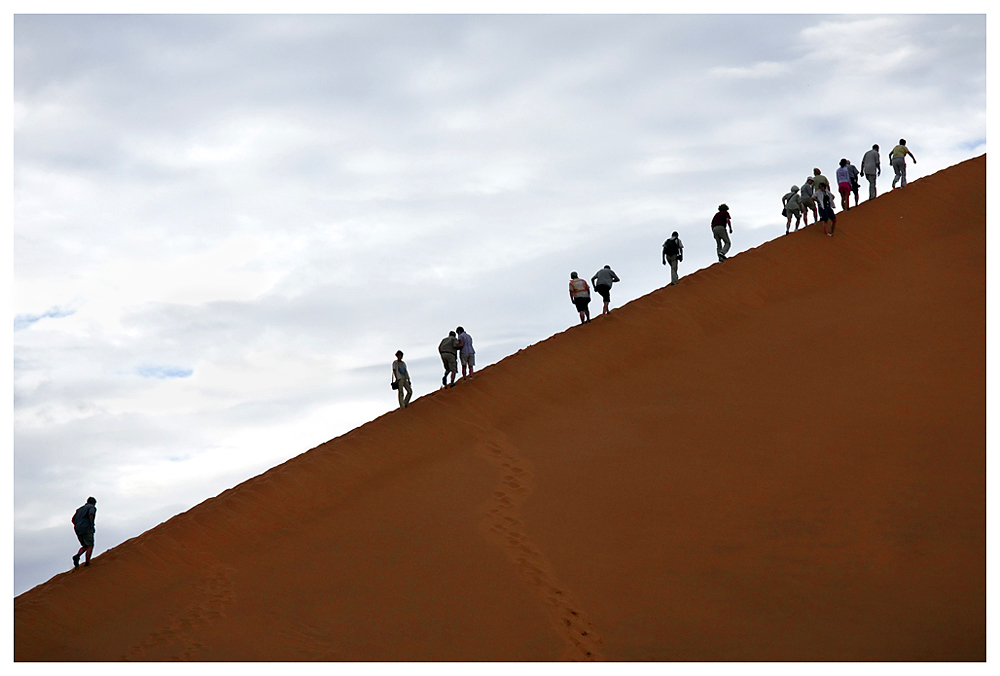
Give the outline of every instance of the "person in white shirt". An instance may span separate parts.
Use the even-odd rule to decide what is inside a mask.
[[[861,171],[865,176],[869,184],[869,200],[875,199],[876,195],[876,182],[877,176],[880,176],[880,161],[879,148],[878,144],[874,144],[871,149],[863,155]]]

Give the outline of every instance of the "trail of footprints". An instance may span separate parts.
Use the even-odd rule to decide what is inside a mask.
[[[519,518],[520,507],[531,491],[530,484],[532,477],[530,462],[518,456],[512,446],[504,441],[487,443],[485,447],[487,459],[500,469],[502,478],[493,493],[494,502],[487,512],[487,527],[490,533],[501,540],[507,553],[524,579],[541,598],[559,635],[567,642],[563,659],[581,661],[602,661],[605,657],[599,652],[602,642],[586,616],[567,590],[556,578],[548,561],[528,540],[523,523]]]
[[[204,646],[193,639],[196,631],[209,622],[223,616],[223,609],[233,598],[232,585],[230,579],[231,569],[224,567],[217,567],[208,571],[200,580],[197,586],[198,592],[185,612],[173,615],[166,627],[149,635],[146,640],[136,645],[120,659],[127,661],[141,661],[160,659],[158,655],[165,649],[171,646],[177,646],[181,649],[168,659],[174,661],[192,661]]]

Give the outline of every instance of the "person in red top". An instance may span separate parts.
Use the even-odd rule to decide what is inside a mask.
[[[579,278],[577,272],[573,271],[570,276],[569,291],[571,300],[575,306],[579,313],[581,323],[589,323],[590,319],[589,309],[590,297],[590,290],[589,286],[585,280]]]
[[[712,231],[716,241],[718,257],[720,262],[726,260],[726,253],[731,249],[731,243],[727,232],[732,233],[731,219],[728,206],[724,204],[719,205],[717,214],[712,218]]]

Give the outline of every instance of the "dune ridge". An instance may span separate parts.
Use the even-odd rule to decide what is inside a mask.
[[[15,598],[15,660],[985,660],[985,212],[985,157],[981,155],[839,214],[834,238],[813,225],[687,276],[613,311],[521,350],[453,388],[427,395],[220,494],[95,558],[89,569],[61,574]],[[82,622],[77,608],[93,609]]]

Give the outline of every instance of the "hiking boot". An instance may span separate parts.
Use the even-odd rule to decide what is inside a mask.
[[[79,567],[79,555],[73,555],[72,560],[74,565],[74,569]]]

